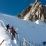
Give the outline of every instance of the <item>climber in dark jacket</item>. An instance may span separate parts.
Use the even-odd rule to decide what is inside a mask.
[[[6,26],[7,30],[6,28],[7,31],[10,27],[8,23]]]

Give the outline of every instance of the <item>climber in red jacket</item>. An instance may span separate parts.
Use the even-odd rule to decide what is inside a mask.
[[[15,31],[13,26],[11,27],[11,31],[12,41],[15,37],[15,32],[17,35],[17,32]]]

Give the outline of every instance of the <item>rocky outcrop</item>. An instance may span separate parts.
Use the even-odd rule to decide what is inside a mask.
[[[17,17],[21,18],[22,19],[31,21],[35,21],[39,19],[46,22],[46,6],[41,4],[38,0],[36,0],[33,4],[29,4],[31,5],[26,9],[22,11],[22,13],[17,15]]]

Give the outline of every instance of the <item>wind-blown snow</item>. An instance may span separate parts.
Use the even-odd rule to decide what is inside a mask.
[[[25,36],[26,40],[31,42],[32,43],[33,41],[34,45],[36,43],[41,43],[45,41],[46,41],[46,24],[39,20],[38,19],[35,23],[28,21],[22,20],[14,16],[10,16],[5,14],[0,14],[0,20],[4,21],[3,22],[4,24],[3,25],[4,25],[9,24],[10,24],[10,28],[12,26],[14,26],[15,29],[18,28],[17,33],[21,34],[19,36],[19,42],[21,39],[22,41]],[[3,26],[1,25],[3,24],[1,24],[0,25],[0,36],[3,37],[5,39],[7,39],[5,40],[9,42],[7,43],[8,42],[4,42],[8,44],[7,45],[8,46],[13,45],[11,46],[15,46],[16,43],[17,45],[17,40],[16,42],[17,38],[16,39],[17,34],[15,37],[15,41],[13,41],[12,43],[11,38],[7,31],[6,30],[5,26]],[[1,44],[5,46],[6,46],[5,44]],[[1,21],[0,23],[3,23]],[[3,36],[3,34],[4,34],[4,35]],[[14,44],[14,42],[15,42],[15,43]]]
[[[45,25],[45,23],[40,20],[38,20],[34,23],[41,25]]]

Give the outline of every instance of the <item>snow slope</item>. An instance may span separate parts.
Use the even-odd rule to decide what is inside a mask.
[[[1,45],[0,46],[15,46],[16,45],[17,46],[17,42],[15,38],[13,42],[11,39],[11,37],[9,32],[5,30],[7,29],[6,28],[4,23],[1,19],[0,22],[0,43]],[[3,40],[4,40],[4,41],[3,42]]]
[[[21,20],[18,18],[14,16],[10,16],[6,14],[2,14],[0,13],[0,20],[4,22],[4,24],[2,25],[0,24],[1,26],[0,26],[0,36],[9,40],[5,40],[9,42],[7,46],[10,46],[11,45],[14,46],[14,43],[12,44],[11,40],[10,40],[10,35],[9,34],[6,34],[7,33],[5,28],[5,26],[2,26],[9,23],[11,28],[11,26],[14,26],[15,29],[18,28],[17,32],[21,35],[19,36],[19,40],[22,40],[23,41],[23,38],[25,37],[27,41],[30,41],[32,43],[33,42],[33,44],[38,43],[38,44],[43,42],[46,41],[46,24],[39,20],[34,23],[29,21]],[[2,34],[2,31],[3,31],[3,34]],[[17,37],[16,40],[17,40]],[[2,29],[2,28],[4,28]],[[1,31],[1,30],[3,30]],[[3,35],[4,34],[4,36]],[[5,36],[5,35],[7,35]],[[6,37],[6,36],[8,36]],[[9,44],[11,44],[9,45]],[[1,23],[1,22],[0,22]],[[7,42],[6,42],[7,43]],[[17,43],[16,43],[17,44]],[[3,45],[3,44],[2,44]],[[6,46],[6,45],[5,46]]]

